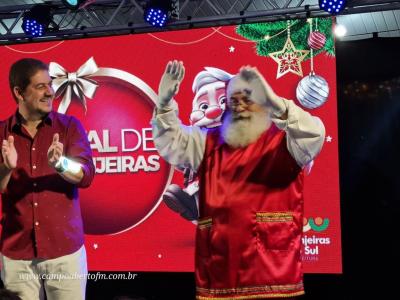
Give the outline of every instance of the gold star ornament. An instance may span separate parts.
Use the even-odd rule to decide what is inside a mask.
[[[303,78],[302,66],[301,68],[301,63],[310,51],[308,50],[297,50],[294,45],[289,35],[285,44],[281,51],[274,52],[269,54],[269,55],[274,61],[278,63],[277,78],[278,79],[286,74],[290,72],[299,76]]]

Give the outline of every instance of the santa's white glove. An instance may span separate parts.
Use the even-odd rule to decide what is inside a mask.
[[[239,74],[243,81],[247,81],[252,90],[252,97],[256,102],[261,103],[265,102],[266,106],[271,107],[272,111],[274,115],[279,116],[283,115],[286,111],[286,107],[281,97],[277,96],[271,87],[266,81],[260,72],[254,67],[246,66],[241,68]]]
[[[183,65],[183,62],[174,60],[175,61],[169,61],[167,65],[164,73],[161,78],[159,86],[158,100],[157,107],[161,109],[167,107],[173,97],[178,93],[179,87],[184,77],[185,69]]]

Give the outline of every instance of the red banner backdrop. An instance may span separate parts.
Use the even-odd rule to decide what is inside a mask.
[[[3,95],[0,104],[0,120],[15,112],[16,106],[8,87],[8,72],[11,64],[18,59],[25,57],[33,57],[53,64],[53,75],[66,82],[64,87],[58,90],[59,95],[55,102],[55,109],[77,116],[85,126],[93,151],[97,174],[91,187],[80,192],[90,270],[119,271],[194,271],[194,225],[169,209],[161,200],[163,192],[171,182],[182,185],[183,177],[159,157],[152,140],[150,122],[159,81],[168,60],[177,59],[184,62],[186,69],[185,79],[176,98],[180,108],[180,116],[183,122],[188,124],[194,96],[192,85],[194,77],[206,67],[215,67],[235,75],[243,64],[256,66],[278,94],[301,105],[296,98],[296,89],[302,77],[290,71],[277,79],[278,63],[271,58],[257,55],[254,42],[246,39],[236,33],[235,26],[170,32],[9,46],[0,47],[1,67],[0,87]],[[302,256],[305,263],[305,272],[341,273],[341,249],[339,195],[337,115],[336,102],[336,73],[334,57],[321,53],[314,58],[314,70],[327,81],[330,91],[327,101],[321,106],[309,111],[321,118],[326,128],[326,142],[305,182],[305,210],[303,248]],[[310,59],[299,64],[304,77],[310,73]]]

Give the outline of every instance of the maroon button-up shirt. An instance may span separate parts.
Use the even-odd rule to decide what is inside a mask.
[[[18,154],[17,168],[13,171],[6,190],[2,195],[2,231],[0,241],[1,252],[7,257],[15,259],[25,259],[42,258],[46,259],[55,258],[75,252],[81,247],[84,241],[83,226],[78,194],[78,187],[88,187],[92,181],[95,173],[90,146],[85,132],[81,124],[76,118],[55,112],[51,112],[40,124],[36,135],[33,139],[21,124],[19,112],[0,124],[0,141],[13,134],[15,147]],[[55,133],[59,133],[60,141],[64,147],[64,155],[82,164],[84,176],[80,183],[76,185],[67,182],[48,165],[47,153]],[[4,160],[0,154],[0,163]]]

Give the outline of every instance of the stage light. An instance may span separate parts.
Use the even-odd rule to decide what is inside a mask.
[[[146,11],[145,16],[145,21],[156,27],[162,27],[166,24],[167,16],[168,12],[164,11],[166,10],[155,8],[150,8]]]
[[[71,9],[77,9],[87,0],[62,0],[62,3],[67,7]]]
[[[346,35],[347,31],[346,27],[344,25],[340,24],[336,24],[334,27],[334,34],[338,37],[342,37]]]
[[[150,24],[155,27],[161,27],[165,26],[168,20],[170,15],[173,8],[173,4],[176,4],[177,1],[171,1],[155,0],[157,1],[152,0],[154,1],[149,1],[146,6],[144,12],[144,20]]]
[[[22,28],[25,34],[32,37],[39,37],[44,35],[47,30],[49,25],[52,20],[50,6],[43,4],[37,4],[32,7],[29,11],[24,14],[22,25]]]
[[[333,15],[338,14],[346,7],[346,0],[319,0],[319,4],[320,8],[329,13]]]

